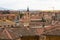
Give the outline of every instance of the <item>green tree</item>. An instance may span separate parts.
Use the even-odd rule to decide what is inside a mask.
[[[43,22],[42,27],[44,28],[46,20],[42,17],[41,23],[42,22]]]
[[[41,22],[46,22],[46,21],[42,16],[42,18]]]
[[[22,18],[24,14],[20,14],[20,18]]]
[[[7,11],[3,11],[3,14],[9,14],[11,12]]]

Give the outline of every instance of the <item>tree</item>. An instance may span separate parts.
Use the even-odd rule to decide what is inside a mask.
[[[20,18],[23,18],[21,17],[25,14],[20,14]]]
[[[46,21],[42,16],[42,18],[41,22],[46,22]]]
[[[42,22],[43,22],[42,27],[46,26],[45,25],[46,20],[42,17],[41,23]]]
[[[3,11],[3,14],[9,14],[9,11]]]

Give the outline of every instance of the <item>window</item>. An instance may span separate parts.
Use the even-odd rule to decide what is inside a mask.
[[[0,19],[1,21],[1,16]]]
[[[9,28],[9,25],[8,26]]]
[[[12,24],[11,27],[14,27]]]
[[[0,27],[2,27],[1,25]]]

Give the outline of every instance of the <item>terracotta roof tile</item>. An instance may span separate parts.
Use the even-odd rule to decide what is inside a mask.
[[[53,25],[43,28],[29,28],[29,30],[26,29],[29,27],[23,27],[25,26],[18,28],[6,28],[6,29],[11,37],[14,39],[18,38],[22,36],[33,36],[38,35],[39,36],[43,34],[52,35],[60,35],[60,25],[59,27],[55,26],[51,26]],[[1,29],[0,32],[1,33],[0,36],[1,34],[0,39],[1,37],[5,39],[10,39],[5,31],[3,33],[3,29]],[[56,34],[56,32],[57,32],[57,33]]]
[[[45,31],[45,35],[60,35],[60,26],[53,26],[45,29],[48,29]]]

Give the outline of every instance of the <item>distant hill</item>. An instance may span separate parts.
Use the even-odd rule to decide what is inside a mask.
[[[9,10],[6,8],[0,7],[0,10]]]

